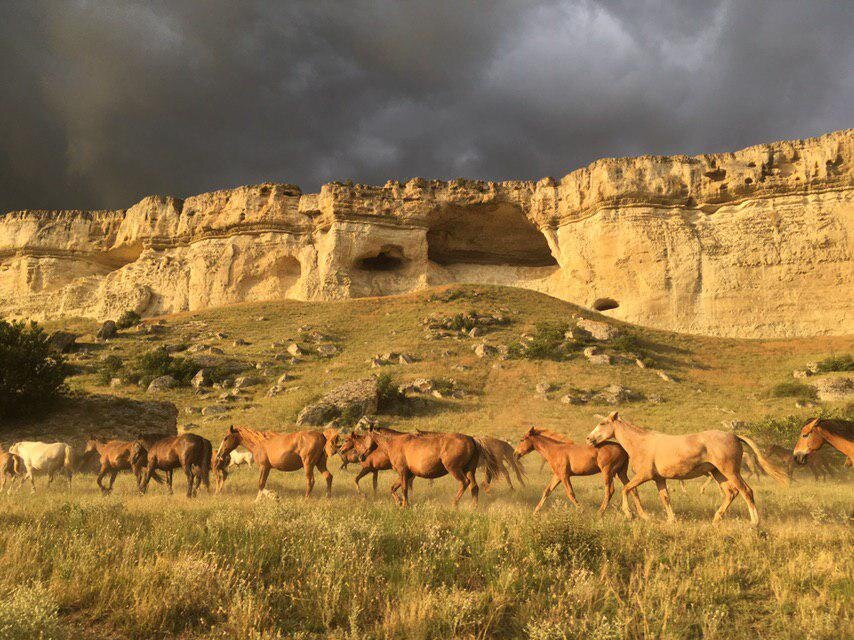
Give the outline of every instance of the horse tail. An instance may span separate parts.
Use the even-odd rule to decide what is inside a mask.
[[[65,446],[64,462],[63,469],[70,474],[76,472],[76,457],[74,451],[70,445]]]
[[[757,460],[761,469],[782,485],[788,485],[789,479],[785,471],[765,457],[755,442],[751,438],[741,435],[734,436],[740,441],[746,444],[751,449]]]
[[[200,474],[202,479],[208,487],[209,482],[211,467],[213,456],[212,444],[208,439],[203,439],[203,451],[202,460],[200,464]]]
[[[12,467],[13,473],[17,476],[23,476],[26,472],[26,468],[24,462],[22,458],[16,454],[12,454]]]
[[[486,483],[490,485],[492,481],[501,471],[501,464],[485,444],[482,438],[478,437],[472,437],[478,454],[478,459],[484,461],[486,469]]]
[[[512,449],[504,456],[507,462],[514,472],[518,480],[522,486],[526,486],[527,475],[525,467],[520,458],[515,455],[515,453]]]

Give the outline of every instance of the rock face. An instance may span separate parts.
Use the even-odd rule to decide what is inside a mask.
[[[311,425],[319,426],[343,416],[360,417],[376,414],[378,406],[378,387],[376,378],[365,378],[344,383],[331,391],[318,401],[303,408],[297,419],[297,424],[301,426]]]
[[[131,309],[147,316],[262,299],[322,300],[394,294],[445,283],[501,284],[529,288],[604,311],[621,320],[680,331],[733,336],[776,336],[854,333],[854,295],[851,236],[854,229],[854,129],[805,140],[760,145],[732,153],[599,160],[558,180],[492,182],[411,180],[376,186],[329,183],[314,195],[288,184],[266,184],[214,192],[188,198],[150,197],[123,211],[25,211],[0,216],[0,314],[7,317],[83,316],[106,320]]]

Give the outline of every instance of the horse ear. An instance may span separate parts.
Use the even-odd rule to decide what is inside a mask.
[[[609,413],[608,419],[612,421],[613,421],[617,420],[619,416],[617,411],[615,411],[610,414]]]
[[[229,429],[229,433],[232,434],[236,433],[236,429],[235,429],[234,425],[230,425]]]
[[[816,417],[806,421],[808,422],[804,425],[804,429],[811,430],[817,425],[821,418],[820,417]]]

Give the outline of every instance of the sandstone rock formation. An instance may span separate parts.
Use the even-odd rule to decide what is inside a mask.
[[[312,300],[395,294],[444,283],[494,283],[529,288],[604,311],[617,319],[679,331],[734,336],[776,336],[854,333],[854,296],[851,235],[854,228],[854,129],[805,140],[760,145],[732,153],[599,160],[558,180],[487,182],[466,180],[389,182],[382,186],[329,183],[316,194],[304,194],[294,185],[268,184],[219,191],[186,198],[149,197],[124,211],[14,211],[0,217],[0,311],[4,316],[43,318],[64,315],[114,319],[128,308],[149,316],[245,301],[286,298]]]

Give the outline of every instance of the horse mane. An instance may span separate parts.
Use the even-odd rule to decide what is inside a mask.
[[[842,419],[828,419],[820,418],[815,425],[829,432],[834,435],[841,437],[848,440],[854,440],[854,421]]]
[[[277,432],[267,431],[259,431],[240,426],[235,426],[235,428],[242,439],[253,445],[259,445],[269,438],[279,435]]]
[[[553,431],[549,429],[541,428],[535,428],[534,433],[559,442],[571,444],[573,441],[567,436],[563,434]]]

